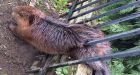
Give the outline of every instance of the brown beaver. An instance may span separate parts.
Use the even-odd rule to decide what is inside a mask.
[[[13,9],[12,16],[13,16],[17,24],[16,26],[11,25],[10,28],[10,30],[14,32],[16,35],[29,43],[40,50],[40,51],[44,52],[48,54],[65,54],[69,55],[75,59],[85,58],[90,57],[98,56],[102,56],[110,52],[111,49],[110,46],[109,42],[105,42],[99,43],[95,45],[91,46],[83,46],[83,43],[88,40],[95,40],[99,39],[104,38],[104,34],[100,30],[94,29],[93,28],[88,26],[89,25],[81,24],[74,24],[70,25],[66,23],[64,23],[45,14],[38,9],[34,7],[28,6],[18,6],[14,8]],[[109,75],[109,71],[107,67],[106,62],[102,61],[99,61],[95,62],[86,62],[87,66],[88,65],[96,71],[102,71],[102,75]],[[97,74],[92,74],[95,75],[99,75]]]

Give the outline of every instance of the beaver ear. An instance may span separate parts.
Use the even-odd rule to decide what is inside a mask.
[[[29,23],[30,25],[34,23],[35,17],[34,15],[30,15],[29,18]]]

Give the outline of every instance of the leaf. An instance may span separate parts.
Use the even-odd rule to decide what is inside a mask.
[[[66,65],[65,67],[61,67],[56,69],[56,71],[55,71],[57,75],[67,75],[68,73],[68,67]]]
[[[123,75],[124,73],[123,72],[125,68],[124,67],[121,61],[119,61],[113,60],[110,65],[109,65],[111,69],[110,68],[111,72],[111,75]]]

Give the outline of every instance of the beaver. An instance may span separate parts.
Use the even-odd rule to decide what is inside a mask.
[[[110,44],[108,41],[100,43],[90,46],[84,46],[85,41],[95,40],[99,39],[104,38],[104,33],[101,31],[93,28],[85,24],[72,24],[64,23],[60,21],[57,19],[51,17],[44,13],[40,10],[34,7],[30,6],[18,6],[14,8],[13,9],[12,15],[17,25],[10,25],[9,27],[12,32],[17,36],[29,43],[41,51],[47,54],[54,54],[52,55],[59,54],[64,54],[68,55],[74,59],[78,59],[85,58],[89,57],[102,56],[111,52]],[[93,75],[99,75],[95,73],[97,72],[95,71],[101,71],[102,73],[102,75],[109,75],[109,71],[105,61],[98,61],[94,62],[85,62],[85,64],[89,65],[89,67],[93,68],[94,72]]]

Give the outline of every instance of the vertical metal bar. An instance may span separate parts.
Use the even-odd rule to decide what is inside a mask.
[[[134,6],[138,6],[140,3],[140,1],[136,1],[136,2],[122,6],[115,9],[109,11],[100,15],[94,16],[92,17],[79,22],[77,23],[83,23],[87,22],[100,18],[104,16],[107,16],[117,12],[124,9]]]
[[[106,60],[114,58],[118,58],[129,57],[136,56],[140,55],[140,48],[135,48],[137,49],[130,49],[127,51],[117,52],[112,54],[106,55],[99,57],[90,57],[77,60],[70,61],[58,64],[50,65],[49,68],[55,68],[65,66],[75,65],[81,63],[89,62],[93,62],[101,60]]]
[[[85,5],[80,7],[73,10],[73,12],[80,10],[89,6],[99,2],[101,0],[98,0],[94,1]]]
[[[136,48],[134,49],[130,49],[126,51],[118,52],[115,53],[102,56],[98,57],[100,56],[94,57],[90,57],[76,60],[65,62],[57,64],[49,65],[48,68],[56,68],[64,66],[76,65],[77,64],[88,62],[93,62],[102,60],[106,60],[114,58],[118,58],[131,57],[140,55],[140,48]],[[28,73],[32,73],[37,72],[41,69],[35,69],[37,70],[33,70],[25,71]]]
[[[138,13],[134,13],[125,17],[120,18],[112,21],[106,22],[102,24],[96,25],[95,28],[99,28],[112,25],[113,24],[114,24],[125,21],[136,18],[136,17],[140,17],[140,12],[136,12]]]
[[[134,29],[130,31],[120,33],[109,36],[102,39],[90,41],[84,44],[86,46],[92,45],[106,41],[109,41],[122,38],[135,36],[140,34],[140,28],[136,28],[138,29]]]
[[[81,8],[83,6],[84,2],[78,5],[80,5]],[[79,10],[78,9],[77,14],[80,13],[81,10]],[[76,23],[77,19],[76,20],[75,18],[73,23]],[[74,10],[75,10],[75,9],[74,8]]]
[[[81,4],[89,0],[81,0],[83,1],[78,1],[76,4],[76,5]],[[62,17],[64,16],[62,15],[68,15],[69,12],[67,12],[59,16]],[[71,5],[70,7],[71,9],[73,5]]]
[[[76,5],[78,5],[83,3],[89,0],[83,0],[76,3]],[[70,8],[72,7],[71,5]]]
[[[77,15],[70,18],[68,19],[71,20],[84,15],[92,12],[100,9],[107,6],[115,3],[118,2],[123,1],[121,0],[115,0],[111,1],[102,5],[92,9],[82,13]]]
[[[68,14],[66,19],[68,20],[66,21],[70,21],[68,19],[72,16],[73,12],[73,11],[76,7],[77,5],[75,4],[79,1],[77,0],[75,0]]]
[[[77,2],[76,6],[77,5],[83,3],[89,0],[84,0]]]

